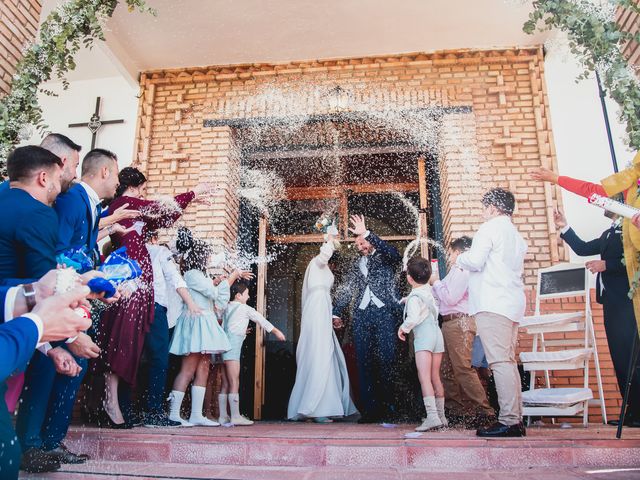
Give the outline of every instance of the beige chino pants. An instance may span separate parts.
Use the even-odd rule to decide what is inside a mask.
[[[477,332],[482,342],[487,360],[493,373],[500,409],[498,420],[505,425],[514,425],[522,421],[522,405],[521,382],[516,360],[516,350],[518,331],[518,324],[506,317],[498,314],[487,312],[478,312],[475,316],[477,327]]]

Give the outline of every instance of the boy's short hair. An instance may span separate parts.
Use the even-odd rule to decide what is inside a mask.
[[[408,261],[407,266],[407,274],[411,276],[414,281],[420,284],[427,284],[432,274],[431,263],[429,260],[422,257],[413,257]]]
[[[231,285],[230,290],[230,296],[232,300],[235,299],[236,295],[241,294],[242,294],[248,289],[248,285],[244,282],[240,280],[237,280]]]
[[[493,188],[485,193],[481,201],[483,206],[494,206],[500,213],[512,216],[515,209],[515,196],[509,191],[502,188]]]
[[[462,236],[455,239],[450,242],[450,249],[459,251],[463,252],[467,250],[471,247],[472,243],[472,238],[468,236]]]

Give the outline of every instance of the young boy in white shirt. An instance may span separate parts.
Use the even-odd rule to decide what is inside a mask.
[[[518,437],[527,436],[522,420],[521,382],[515,356],[519,321],[524,316],[525,306],[524,285],[522,279],[525,255],[527,250],[525,242],[512,222],[512,217],[515,207],[515,196],[510,192],[499,187],[486,192],[482,200],[484,222],[473,239],[471,248],[457,257],[455,264],[470,272],[469,285],[469,314],[475,315],[478,333],[485,351],[486,357],[494,376],[500,409],[498,422],[487,428],[478,429],[477,435],[483,437]]]
[[[249,289],[245,283],[237,281],[231,285],[231,300],[228,305],[223,318],[223,326],[232,349],[222,354],[225,367],[224,372],[226,379],[219,395],[219,424],[231,423],[237,426],[253,425],[252,421],[241,415],[239,411],[239,385],[241,349],[245,338],[248,325],[250,320],[258,324],[268,332],[274,334],[279,341],[286,341],[285,335],[253,308],[246,304],[249,298]],[[227,412],[227,400],[230,408],[230,418]]]

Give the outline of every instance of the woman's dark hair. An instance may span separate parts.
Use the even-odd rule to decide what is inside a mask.
[[[202,240],[195,238],[190,230],[185,227],[180,227],[177,232],[176,249],[182,256],[181,266],[182,274],[189,270],[199,270],[205,273],[209,257],[212,252],[212,248],[209,244]]]
[[[431,268],[431,264],[429,260],[422,257],[413,257],[408,261],[407,266],[407,273],[411,276],[413,280],[419,284],[424,284],[428,283],[430,277],[432,272]]]
[[[118,176],[119,180],[119,185],[116,191],[115,198],[122,196],[125,191],[130,187],[138,187],[147,182],[145,175],[141,171],[136,168],[132,167],[125,167],[120,171]]]
[[[236,295],[241,294],[242,294],[248,289],[248,285],[244,282],[240,280],[236,280],[231,286],[230,291],[230,296],[231,300],[235,299]]]

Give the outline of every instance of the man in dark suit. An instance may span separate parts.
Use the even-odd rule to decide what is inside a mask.
[[[11,212],[0,224],[0,281],[7,285],[15,285],[39,278],[49,271],[56,268],[55,249],[57,240],[58,222],[57,215],[51,206],[61,190],[61,179],[63,171],[62,161],[54,154],[43,148],[35,146],[17,147],[7,158],[7,169],[11,186],[0,193],[0,211]],[[53,348],[44,344],[43,350],[35,353],[29,368],[38,371],[42,369],[50,369],[52,361],[59,373],[75,375],[79,372],[79,367],[69,352],[59,346]],[[54,458],[37,449],[23,446],[26,462],[33,471],[46,471],[59,466],[59,462]],[[46,411],[46,399],[39,401],[42,412]],[[78,348],[82,347],[82,340],[73,347]]]
[[[553,216],[556,226],[561,232],[561,237],[577,255],[583,256],[600,255],[601,259],[587,262],[586,266],[592,273],[596,273],[596,301],[603,305],[604,325],[610,352],[620,391],[624,393],[634,337],[638,334],[632,300],[628,298],[629,284],[626,268],[623,261],[622,224],[610,211],[604,214],[613,219],[613,224],[599,238],[586,242],[579,238],[569,226],[563,213],[558,209]],[[636,370],[633,380],[625,422],[629,426],[640,427],[640,373]]]
[[[98,257],[98,241],[122,227],[116,224],[100,230],[100,221],[102,214],[101,201],[112,199],[119,184],[117,156],[108,150],[100,149],[94,149],[86,154],[82,163],[81,181],[57,197],[54,207],[58,215],[59,225],[56,252],[60,254],[72,249],[85,248],[88,253],[93,255],[96,266]]]
[[[76,177],[77,168],[79,164],[79,153],[82,148],[64,135],[56,133],[50,133],[41,142],[40,147],[44,148],[60,158],[63,168],[60,180],[62,192],[66,192],[71,186]],[[10,181],[0,182],[0,192],[10,189]]]
[[[23,279],[37,279],[56,267],[55,246],[57,241],[58,221],[52,205],[61,190],[62,161],[48,150],[35,146],[17,147],[7,158],[7,169],[11,186],[0,193],[0,210],[8,213],[0,224],[0,277],[5,285],[21,283]]]
[[[39,369],[29,368],[26,380],[29,390],[24,392],[22,399],[23,403],[18,416],[19,432],[25,434],[21,440],[29,447],[37,447],[56,457],[60,463],[84,463],[89,456],[74,454],[67,449],[62,442],[68,431],[77,394],[88,366],[88,358],[96,358],[101,351],[85,333],[80,333],[75,343],[82,340],[87,348],[73,352],[75,361],[82,369],[79,375],[75,376],[56,374],[50,362],[43,365]],[[74,249],[82,248],[92,256],[96,265],[98,260],[98,240],[110,233],[125,231],[120,225],[115,224],[100,231],[99,225],[102,211],[100,204],[101,200],[113,198],[118,184],[118,168],[116,155],[104,149],[94,149],[85,156],[82,163],[81,182],[75,184],[66,192],[62,193],[57,197],[54,207],[58,216],[58,239],[56,249],[58,254]],[[35,413],[40,411],[37,405],[41,405],[43,397],[49,399],[45,415]]]
[[[400,319],[399,294],[395,279],[397,271],[401,263],[401,257],[396,248],[388,244],[366,228],[364,217],[355,215],[351,217],[352,228],[349,230],[357,236],[355,245],[361,256],[347,274],[347,280],[336,296],[334,312],[334,327],[338,328],[342,326],[342,317],[346,309],[355,298],[355,303],[352,315],[353,323],[353,336],[356,352],[361,419],[362,423],[375,422],[389,418],[393,413],[393,379],[397,342],[396,334]]]
[[[17,369],[23,367],[32,355],[39,341],[61,340],[75,335],[80,331],[89,327],[90,321],[78,315],[72,310],[89,292],[89,288],[81,287],[62,295],[48,296],[54,289],[56,272],[52,271],[30,289],[28,285],[17,287],[0,287],[0,350],[3,354],[0,358],[0,380],[4,386],[4,380]],[[0,477],[9,480],[18,478],[21,449],[5,404],[1,401],[0,419]],[[11,318],[5,318],[5,312],[11,312]],[[0,388],[1,398],[4,398],[4,388]],[[27,292],[36,293],[29,296]]]

